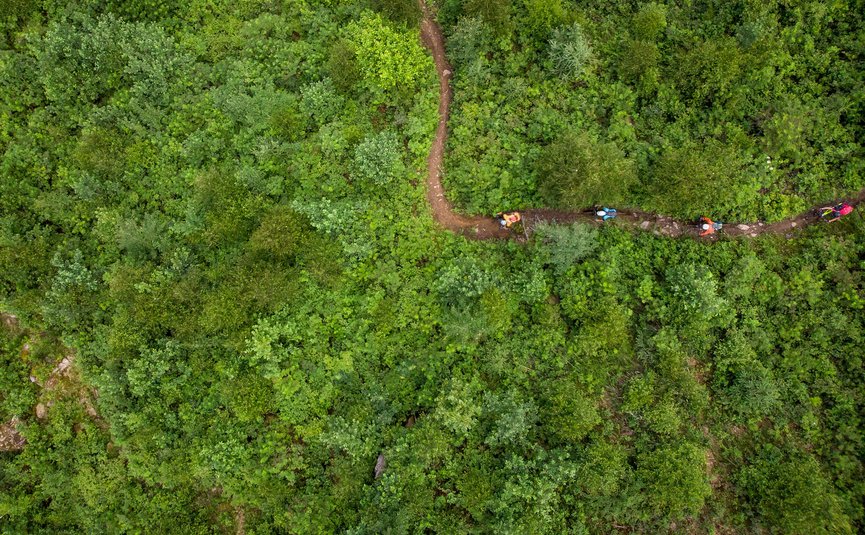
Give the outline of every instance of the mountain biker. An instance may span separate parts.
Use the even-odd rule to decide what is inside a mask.
[[[617,209],[604,207],[600,210],[596,211],[596,215],[600,218],[602,218],[597,221],[606,221],[613,218],[617,217]]]
[[[833,222],[838,220],[842,217],[847,215],[853,211],[854,207],[847,203],[841,203],[838,204],[833,207],[825,207],[821,208],[821,213],[824,213],[828,211],[831,211],[832,218],[827,221],[829,222]]]
[[[515,211],[516,212],[500,212],[497,216],[500,222],[500,225],[506,228],[511,228],[515,223],[520,222],[522,218],[520,213]]]
[[[701,227],[702,231],[698,236],[703,237],[714,233],[722,228],[723,224],[718,222],[714,222],[710,219],[706,217],[701,217]]]

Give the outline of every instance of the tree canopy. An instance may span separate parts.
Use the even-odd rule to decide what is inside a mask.
[[[440,115],[437,73],[419,38],[417,4],[408,0],[323,1],[17,0],[5,3],[0,20],[0,431],[27,443],[0,451],[0,533],[614,533],[855,533],[865,527],[865,272],[865,223],[857,211],[836,224],[811,226],[794,234],[712,242],[670,238],[615,226],[533,224],[516,240],[470,240],[437,227],[428,205],[424,173]],[[428,4],[447,34],[455,99],[443,174],[447,192],[462,210],[490,213],[505,207],[571,207],[615,203],[686,216],[782,218],[818,200],[862,187],[862,23],[856,2],[576,2],[569,0],[441,0]]]

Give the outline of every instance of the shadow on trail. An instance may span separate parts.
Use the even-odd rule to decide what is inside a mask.
[[[450,107],[454,95],[449,81],[453,76],[453,70],[446,57],[442,31],[424,0],[418,0],[423,16],[421,23],[421,39],[433,56],[439,80],[439,119],[434,140],[428,157],[427,196],[435,220],[442,227],[471,239],[520,239],[526,236],[501,227],[496,218],[463,215],[456,212],[446,197],[441,181]],[[682,222],[666,216],[628,209],[619,209],[615,224],[619,226],[634,227],[668,237],[699,236],[699,230],[696,222]],[[738,237],[756,237],[763,234],[772,234],[790,236],[793,230],[819,222],[816,207],[795,217],[770,224],[760,222],[743,224],[725,223],[720,235]],[[530,231],[536,223],[544,221],[565,224],[575,222],[598,224],[591,210],[574,212],[551,209],[529,209],[520,211],[526,228]],[[865,188],[854,197],[841,200],[857,207],[865,199]],[[717,233],[703,239],[717,239]]]

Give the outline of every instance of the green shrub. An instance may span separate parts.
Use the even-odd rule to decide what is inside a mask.
[[[301,88],[301,94],[302,98],[300,102],[301,110],[308,116],[312,117],[316,124],[320,126],[327,123],[337,115],[342,110],[343,100],[336,92],[333,83],[329,78],[325,80],[308,84]]]
[[[549,259],[557,274],[563,274],[578,261],[591,255],[597,249],[597,230],[591,226],[577,223],[570,225],[561,225],[542,222],[534,226],[534,231],[545,246],[545,250],[549,252]]]
[[[361,180],[380,186],[388,185],[396,176],[400,176],[404,170],[402,162],[402,144],[394,131],[383,131],[366,138],[355,148],[354,157],[354,165]]]
[[[643,507],[642,514],[649,518],[656,515],[669,520],[678,520],[686,516],[697,514],[702,508],[706,500],[711,494],[711,489],[706,472],[706,451],[694,444],[683,442],[676,445],[664,446],[640,454],[637,460],[637,477],[645,489],[645,503]]]
[[[650,202],[651,207],[664,214],[696,219],[703,215],[722,221],[727,218],[741,218],[747,221],[755,219],[759,200],[759,182],[748,176],[746,168],[750,163],[750,157],[733,147],[714,140],[703,144],[691,142],[679,147],[672,147],[665,150],[653,170],[649,189],[651,193]]]
[[[742,468],[737,475],[739,489],[753,507],[758,522],[777,532],[786,533],[853,533],[849,518],[844,513],[841,502],[814,457],[801,451],[785,452],[772,445],[766,445],[755,459]]]
[[[576,134],[569,132],[561,136],[544,150],[538,161],[538,172],[540,188],[545,199],[550,205],[575,209],[580,209],[602,204],[609,205],[617,204],[626,198],[629,189],[636,181],[636,166],[614,142],[599,142],[586,133]]]
[[[637,13],[633,17],[632,25],[634,34],[637,38],[652,41],[657,39],[667,26],[666,11],[666,7],[653,2],[642,5]]]

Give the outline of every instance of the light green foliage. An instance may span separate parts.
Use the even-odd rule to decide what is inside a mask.
[[[676,436],[678,433],[682,424],[682,420],[677,405],[671,400],[665,400],[650,408],[645,414],[648,426],[654,432],[664,436]]]
[[[570,26],[558,28],[553,31],[549,44],[551,58],[558,74],[567,80],[573,80],[580,79],[584,74],[592,59],[592,49],[579,23]]]
[[[448,59],[457,67],[467,67],[479,59],[482,52],[488,45],[490,38],[489,29],[480,18],[472,17],[463,17],[455,27],[447,42]]]
[[[251,251],[269,258],[284,259],[289,259],[298,253],[303,243],[303,233],[307,225],[304,219],[286,206],[282,205],[274,208],[271,213],[264,217],[259,227],[251,234],[248,245]]]
[[[658,74],[658,67],[661,56],[660,50],[656,44],[651,42],[639,40],[630,40],[624,47],[620,66],[622,73],[622,77],[630,81],[640,81],[643,77],[652,78],[652,82],[657,82]]]
[[[82,18],[80,24],[60,23],[49,28],[38,48],[37,58],[42,72],[42,82],[47,99],[61,106],[78,107],[110,96],[123,86],[129,84],[129,94],[120,98],[132,98],[149,99],[165,105],[173,85],[184,80],[191,58],[176,51],[173,42],[158,26],[128,23],[109,15],[95,21],[89,18]],[[80,72],[88,72],[85,78],[76,75]]]
[[[0,334],[0,377],[0,419],[5,422],[9,422],[13,417],[23,418],[29,412],[36,402],[36,387],[29,379],[29,371],[24,360],[20,355],[22,345],[21,334],[5,327]]]
[[[353,360],[350,352],[330,353],[327,341],[320,335],[333,329],[319,315],[308,315],[300,325],[294,321],[280,322],[277,317],[259,322],[252,334],[249,350],[251,362],[260,369],[265,377],[274,381],[274,388],[280,396],[279,408],[282,419],[313,434],[318,427],[316,420],[322,417],[336,395],[334,381],[339,374],[352,371]]]
[[[525,400],[518,394],[512,391],[501,394],[487,394],[484,398],[484,411],[492,423],[491,429],[484,442],[488,445],[494,447],[503,447],[515,444],[523,444],[531,441],[533,437],[533,432],[538,416],[538,408],[532,400]]]
[[[592,497],[605,496],[614,496],[619,490],[622,482],[628,474],[629,470],[627,463],[627,451],[622,445],[610,443],[605,441],[597,441],[589,445],[586,449],[577,480],[583,492]]]
[[[162,219],[155,214],[145,214],[140,223],[134,221],[126,220],[119,223],[117,231],[117,246],[120,251],[138,261],[146,259],[152,259],[162,251],[168,248],[168,227]]]
[[[597,426],[601,423],[601,417],[596,406],[596,402],[584,393],[580,391],[577,385],[566,379],[561,379],[550,384],[545,405],[542,409],[542,420],[545,428],[549,429],[555,438],[565,444],[573,444],[582,440]]]
[[[517,206],[569,206],[568,189],[550,189],[543,174],[544,148],[567,132],[581,132],[601,146],[612,142],[632,161],[625,192],[617,188],[620,176],[602,185],[621,197],[622,203],[685,219],[707,214],[734,221],[773,221],[796,215],[810,206],[862,189],[862,128],[844,111],[862,104],[862,94],[856,90],[860,58],[839,52],[855,48],[861,25],[850,2],[825,5],[810,1],[789,10],[778,2],[725,4],[705,9],[682,2],[628,4],[594,1],[572,4],[532,0],[523,2],[464,2],[461,9],[446,1],[440,11],[450,35],[455,66],[456,103],[452,115],[447,187],[453,201],[466,211],[488,213]],[[589,208],[591,196],[579,196],[577,208]],[[591,171],[579,171],[591,183]]]
[[[469,258],[459,258],[450,262],[439,271],[434,288],[444,302],[449,303],[462,303],[479,297],[489,288],[493,286],[494,282],[493,276],[473,259]]]
[[[42,311],[52,324],[72,330],[82,329],[86,328],[86,317],[89,308],[93,306],[92,298],[99,288],[97,280],[95,276],[85,263],[82,251],[77,249],[70,254],[56,253],[51,263],[57,270],[50,288],[46,294]]]
[[[692,102],[697,105],[710,98],[725,100],[731,97],[744,68],[744,58],[737,43],[733,38],[726,37],[718,39],[707,39],[698,43],[690,50],[682,52],[678,59],[682,63],[680,72],[683,77],[679,84],[692,98]]]
[[[456,378],[450,382],[450,387],[443,391],[437,402],[436,417],[441,421],[442,425],[460,437],[468,433],[474,426],[482,410],[479,398],[480,383],[476,380],[466,381]]]
[[[507,36],[513,29],[513,21],[511,20],[512,6],[512,0],[465,0],[464,5],[464,10],[468,15],[478,17],[491,27],[496,35],[502,37]]]
[[[722,313],[726,304],[723,298],[717,294],[717,284],[711,271],[703,266],[696,266],[688,264],[671,267],[667,273],[667,277],[673,302],[685,313],[698,317],[705,321],[710,321]]]
[[[542,38],[549,34],[554,28],[560,25],[565,21],[567,17],[566,13],[567,9],[562,0],[522,0],[527,14],[526,20],[526,24],[531,31],[536,35]]]
[[[253,373],[248,372],[237,376],[225,385],[226,391],[226,396],[228,403],[240,422],[255,422],[262,423],[264,416],[274,410],[272,383],[264,378]]]
[[[396,30],[386,23],[379,15],[365,12],[359,22],[352,24],[349,29],[357,56],[358,66],[366,81],[371,87],[381,91],[383,95],[396,94],[407,96],[417,89],[421,81],[428,76],[432,68],[432,63],[421,47],[414,32]]]
[[[758,419],[768,416],[779,406],[780,394],[776,380],[759,359],[754,350],[741,333],[735,332],[726,339],[717,350],[716,362],[714,374],[714,382],[721,395],[721,401],[729,405],[732,410],[745,418]]]
[[[502,337],[509,330],[512,324],[514,309],[503,292],[497,288],[491,288],[483,293],[480,299],[480,307],[482,312],[482,316],[491,333],[495,333]]]
[[[622,401],[621,410],[626,413],[635,414],[645,410],[653,403],[654,397],[654,374],[648,374],[650,375],[634,377],[627,383]]]

